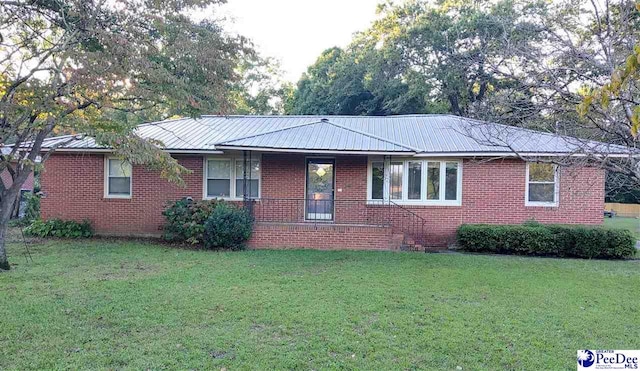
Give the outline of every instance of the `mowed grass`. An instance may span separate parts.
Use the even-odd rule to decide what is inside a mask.
[[[489,369],[574,369],[577,349],[636,349],[640,335],[640,263],[636,261],[591,261],[479,255],[335,251],[251,251],[227,253],[179,250],[143,242],[89,240],[85,241],[51,241],[30,246],[34,262],[25,263],[23,246],[13,243],[9,250],[14,269],[0,275],[0,369],[328,369]]]
[[[635,218],[623,217],[614,217],[612,218],[604,218],[604,225],[609,228],[626,229],[632,232],[637,239],[640,240],[640,219]]]

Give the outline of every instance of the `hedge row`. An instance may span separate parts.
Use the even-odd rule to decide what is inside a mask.
[[[464,251],[525,255],[612,259],[621,259],[633,257],[636,252],[635,239],[629,231],[625,230],[594,227],[558,225],[489,225],[476,224],[459,226],[457,233],[457,241],[460,248]]]

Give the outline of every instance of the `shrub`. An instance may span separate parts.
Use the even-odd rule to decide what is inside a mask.
[[[40,217],[40,197],[32,192],[27,192],[23,194],[24,203],[25,201],[24,213],[22,217],[15,219],[10,220],[10,226],[15,227],[24,227],[29,225]]]
[[[207,220],[211,215],[216,205],[220,201],[201,201],[195,202],[185,199],[167,203],[163,215],[166,220],[163,231],[163,238],[168,241],[177,242],[186,242],[192,244],[200,244],[203,242],[204,226]]]
[[[36,194],[29,192],[25,195],[26,207],[24,213],[24,215],[22,219],[26,222],[30,223],[40,218],[40,197]]]
[[[223,203],[218,203],[205,225],[204,240],[205,247],[209,249],[224,249],[239,250],[244,248],[246,242],[251,236],[253,224],[253,220],[247,210]]]
[[[77,222],[72,220],[50,219],[45,221],[40,219],[37,219],[24,229],[24,233],[31,236],[42,237],[79,238],[87,238],[93,236],[93,230],[89,221]]]
[[[608,259],[620,259],[632,257],[636,253],[634,236],[627,230],[594,227],[557,225],[545,225],[528,223],[524,225],[463,225],[458,228],[457,239],[460,248],[467,251],[509,254]]]

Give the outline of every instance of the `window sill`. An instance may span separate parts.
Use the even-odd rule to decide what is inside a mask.
[[[102,198],[109,200],[131,200],[133,196],[129,195],[125,196],[111,195],[106,195]]]
[[[525,207],[540,207],[553,208],[557,208],[558,206],[558,202],[554,203],[536,202],[525,202]]]
[[[436,201],[432,202],[422,201],[408,201],[396,200],[398,201],[391,200],[391,204],[389,201],[375,200],[367,200],[366,204],[369,206],[384,206],[396,204],[396,205],[405,206],[433,207],[461,207],[462,205],[460,201]]]

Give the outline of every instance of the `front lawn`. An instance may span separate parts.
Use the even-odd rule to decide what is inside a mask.
[[[627,217],[614,217],[612,218],[604,218],[604,225],[609,228],[626,229],[632,232],[633,235],[640,241],[640,219]]]
[[[229,253],[178,250],[148,243],[92,240],[76,242],[52,241],[31,247],[34,263],[25,263],[23,245],[11,244],[10,254],[14,269],[0,275],[0,369],[162,369],[317,369],[324,368],[397,369],[427,368],[466,369],[574,369],[577,349],[637,349],[640,332],[640,261],[595,261],[476,255],[337,251],[252,251]]]

